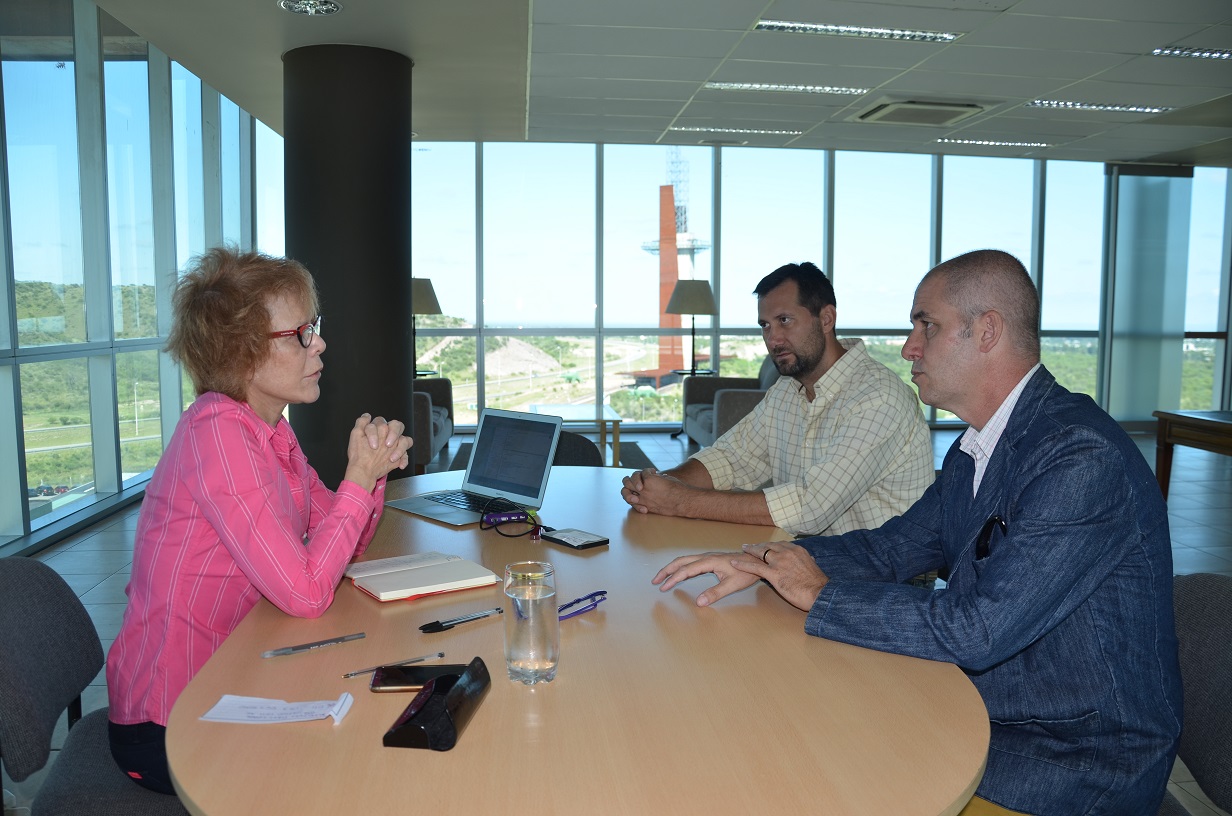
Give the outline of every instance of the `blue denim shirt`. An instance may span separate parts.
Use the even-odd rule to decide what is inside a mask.
[[[989,759],[977,794],[1010,809],[1039,816],[1083,814],[1154,814],[1162,798],[1181,728],[1181,690],[1172,602],[1172,562],[1166,508],[1154,477],[1135,445],[1113,420],[1086,396],[1069,393],[1042,366],[1028,383],[989,462],[977,497],[972,494],[974,461],[954,444],[947,454],[939,480],[905,513],[875,530],[801,540],[830,578],[806,619],[807,633],[870,648],[958,664],[981,693],[991,721]],[[942,566],[949,568],[948,588],[931,592],[899,583]],[[993,514],[1006,520],[1005,534],[996,530],[987,557],[976,560],[976,538]]]

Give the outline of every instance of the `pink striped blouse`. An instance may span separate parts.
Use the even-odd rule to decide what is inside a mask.
[[[106,667],[111,721],[124,725],[148,721],[165,725],[174,702],[190,680],[262,596],[290,615],[312,618],[324,613],[350,560],[367,549],[383,510],[384,477],[370,495],[353,482],[342,481],[337,494],[327,489],[309,465],[286,419],[272,429],[246,404],[214,392],[201,395],[183,415],[147,487],[136,534],[132,575],[126,590],[129,600],[118,636],[110,650]]]

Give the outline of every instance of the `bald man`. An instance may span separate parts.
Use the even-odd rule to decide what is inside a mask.
[[[958,415],[971,426],[948,452],[939,478],[906,513],[871,531],[747,546],[742,553],[712,553],[675,559],[652,578],[664,591],[705,572],[720,580],[695,599],[703,607],[765,579],[789,602],[805,612],[804,629],[812,635],[885,651],[958,664],[980,692],[990,715],[990,749],[985,776],[964,814],[1148,814],[1157,811],[1170,773],[1181,724],[1181,691],[1172,603],[1172,561],[1166,509],[1157,484],[1140,452],[1119,426],[1088,397],[1067,392],[1039,362],[1037,292],[1022,264],[1005,252],[983,250],[957,257],[931,270],[916,289],[909,338],[903,350],[922,401]],[[949,570],[947,588],[927,591],[901,582],[932,569]]]

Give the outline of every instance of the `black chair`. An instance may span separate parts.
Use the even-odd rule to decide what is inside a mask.
[[[1232,576],[1200,573],[1174,577],[1174,605],[1184,697],[1184,717],[1178,754],[1203,792],[1219,808],[1232,812],[1232,708],[1228,704],[1232,686]],[[1190,812],[1168,792],[1159,811],[1160,816],[1185,816]]]
[[[133,783],[116,765],[109,750],[106,707],[81,716],[81,694],[102,668],[105,660],[98,635],[83,605],[62,578],[46,564],[23,557],[0,558],[0,760],[14,781],[22,781],[46,765],[51,755],[53,731],[63,712],[68,711],[69,733],[34,801],[32,815],[140,816],[144,814],[186,814],[178,798],[150,792]]]
[[[552,465],[573,466],[589,466],[600,467],[604,466],[604,458],[597,445],[586,437],[576,433],[562,430]]]

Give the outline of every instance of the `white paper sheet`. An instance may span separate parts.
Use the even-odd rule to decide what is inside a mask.
[[[225,695],[208,711],[200,719],[209,721],[239,723],[281,723],[309,721],[332,717],[335,724],[339,724],[349,711],[354,700],[350,692],[344,692],[337,700],[316,701],[295,703],[266,698]]]

